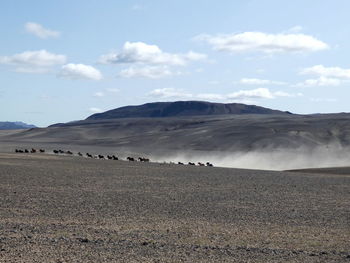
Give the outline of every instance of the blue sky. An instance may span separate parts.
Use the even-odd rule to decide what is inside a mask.
[[[95,112],[103,111],[127,105],[158,101],[193,100],[206,100],[216,102],[240,102],[299,113],[349,112],[350,86],[350,65],[349,61],[350,39],[349,16],[350,2],[345,0],[324,1],[320,0],[298,1],[265,0],[179,1],[151,0],[146,1],[40,0],[31,1],[7,0],[0,4],[0,121],[22,121],[43,127],[55,123],[83,119]]]

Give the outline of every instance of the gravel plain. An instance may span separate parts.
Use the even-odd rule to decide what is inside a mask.
[[[82,157],[41,154],[16,154],[2,153],[0,159],[0,262],[185,262],[350,262],[350,175],[345,173],[335,175],[326,173],[282,172],[205,167],[197,167],[167,164],[86,159]]]

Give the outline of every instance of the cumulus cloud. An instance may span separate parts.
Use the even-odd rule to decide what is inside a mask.
[[[149,93],[149,95],[155,97],[165,99],[192,99],[207,100],[226,101],[230,101],[251,102],[252,99],[274,99],[278,97],[293,97],[302,96],[302,93],[295,94],[291,94],[286,92],[280,91],[273,92],[266,88],[261,88],[250,90],[242,90],[228,94],[206,93],[196,94],[192,94],[179,89],[169,88],[165,88],[161,89],[156,89]]]
[[[10,56],[0,56],[0,63],[2,64],[6,64],[19,66],[24,67],[24,66],[47,67],[52,66],[60,64],[64,64],[66,61],[66,56],[64,55],[57,54],[51,53],[45,50],[41,50],[37,51],[28,51]]]
[[[241,90],[230,94],[229,93],[227,97],[230,99],[272,99],[275,97],[274,95],[269,89],[265,88],[257,88],[259,89],[247,90]]]
[[[74,64],[70,63],[63,66],[62,67],[61,72],[57,75],[60,77],[72,79],[83,79],[96,80],[100,80],[102,79],[102,75],[100,71],[91,66],[82,64]]]
[[[93,107],[92,107],[88,109],[90,110],[89,111],[92,113],[99,113],[103,112],[103,110],[99,108]]]
[[[297,83],[296,86],[299,87],[313,87],[320,86],[318,87],[327,86],[337,86],[341,85],[343,81],[341,79],[333,78],[329,78],[321,76],[322,77],[320,77],[316,79],[308,79],[300,83]]]
[[[279,91],[273,92],[266,88],[256,88],[258,89],[246,90],[242,90],[232,93],[228,94],[227,97],[229,99],[238,99],[242,100],[253,99],[274,99],[278,97],[293,97],[302,96],[302,94],[301,93],[295,94],[291,94],[283,91]]]
[[[225,96],[221,95],[222,94],[208,93],[202,93],[195,96],[195,97],[202,100],[225,100]]]
[[[250,78],[242,78],[239,82],[240,84],[249,85],[286,85],[286,83],[284,82],[268,80],[264,79]]]
[[[140,77],[143,78],[158,79],[175,75],[178,75],[182,73],[178,72],[174,72],[170,70],[167,66],[145,66],[143,67],[131,67],[124,69],[119,72],[119,76],[126,78],[136,78]]]
[[[52,38],[56,38],[60,36],[60,32],[44,28],[43,26],[37,23],[31,22],[29,22],[25,24],[25,28],[27,32],[36,36],[40,38],[44,39],[52,37]]]
[[[216,36],[206,34],[195,37],[195,39],[206,42],[212,46],[216,51],[224,51],[232,53],[241,52],[257,52],[270,53],[292,52],[292,53],[299,52],[312,52],[324,50],[329,48],[328,44],[312,36],[298,33],[289,33],[271,34],[260,32],[244,32],[236,34],[216,35]]]
[[[297,84],[296,86],[303,86],[307,87],[318,86],[338,86],[345,82],[350,80],[350,69],[346,69],[338,67],[326,67],[322,65],[317,65],[303,69],[300,73],[302,75],[310,75],[318,77],[314,79],[308,79],[303,82]]]
[[[161,98],[165,99],[182,98],[192,98],[193,96],[192,94],[184,92],[183,90],[171,88],[162,88],[160,89],[156,89],[150,92],[149,95],[151,95],[153,97]]]
[[[168,53],[163,51],[156,45],[151,45],[141,42],[126,42],[122,49],[119,53],[111,53],[100,57],[99,62],[105,64],[130,64],[134,63],[164,65],[172,65],[183,66],[187,64],[188,62],[202,60],[206,58],[205,54],[196,53],[191,51],[187,53],[183,54],[176,54]]]
[[[96,92],[95,94],[94,92],[94,97],[103,97],[106,95],[102,92]]]
[[[322,77],[331,78],[337,78],[346,79],[350,79],[350,69],[346,69],[338,67],[326,67],[322,65],[315,65],[315,66],[303,69],[301,72],[301,74],[306,75],[314,75]]]

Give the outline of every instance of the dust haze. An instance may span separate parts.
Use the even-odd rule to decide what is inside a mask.
[[[190,152],[171,154],[162,153],[162,155],[158,154],[152,157],[154,160],[160,162],[181,162],[185,163],[190,162],[211,162],[216,166],[225,167],[250,169],[273,170],[283,170],[309,168],[337,167],[344,166],[350,166],[350,147],[343,147],[337,144],[332,144],[332,145],[313,147],[301,147],[294,149],[287,148],[269,149],[263,149],[251,151],[215,152]]]

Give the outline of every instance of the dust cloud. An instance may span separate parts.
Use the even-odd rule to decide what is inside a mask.
[[[214,166],[236,168],[272,170],[283,170],[309,168],[337,167],[342,166],[350,166],[350,147],[342,147],[341,145],[333,144],[334,145],[320,146],[311,148],[305,147],[301,147],[293,149],[285,149],[281,148],[275,149],[263,149],[245,152],[241,151],[225,152],[190,152],[171,154],[165,154],[153,156],[152,160],[160,162],[181,162],[185,163],[192,162],[200,162],[204,163],[209,162],[214,164]]]

